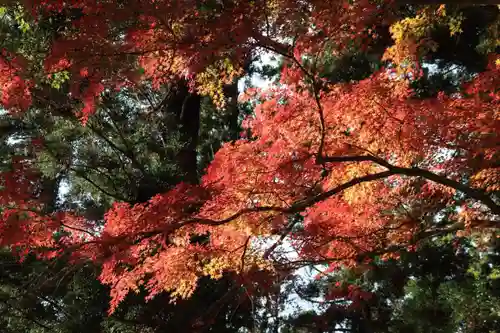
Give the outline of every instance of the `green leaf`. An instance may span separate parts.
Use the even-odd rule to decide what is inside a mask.
[[[70,75],[68,71],[65,70],[63,71],[52,74],[51,82],[50,83],[52,87],[56,89],[60,89],[62,85],[65,82],[70,79]]]

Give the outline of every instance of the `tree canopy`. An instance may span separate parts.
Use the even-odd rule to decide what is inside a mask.
[[[117,316],[133,292],[149,302],[165,301],[195,308],[207,289],[223,299],[224,288],[234,289],[222,323],[230,330],[317,332],[395,332],[412,329],[416,332],[483,332],[498,327],[498,245],[500,220],[499,103],[499,6],[458,4],[419,4],[396,1],[286,0],[87,1],[46,1],[3,2],[0,21],[3,38],[0,61],[3,142],[0,199],[0,245],[11,249],[20,259],[63,260],[67,267],[98,266],[100,282],[110,288],[110,316]],[[321,311],[294,314],[286,318],[280,313],[293,288],[298,297],[320,305]],[[272,78],[267,87],[237,86],[242,77],[257,72]],[[246,298],[252,319],[237,327],[226,324]],[[264,52],[280,58],[277,66],[255,64]],[[298,282],[303,269],[316,270],[316,280],[304,285]],[[273,313],[274,319],[264,319],[267,312]]]

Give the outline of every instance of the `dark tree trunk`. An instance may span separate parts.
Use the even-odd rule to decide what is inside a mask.
[[[236,140],[239,136],[239,132],[235,130],[239,128],[239,119],[240,113],[238,105],[238,97],[239,93],[238,88],[238,80],[235,80],[233,83],[224,87],[224,93],[228,100],[226,106],[228,114],[228,124],[230,129],[234,129],[229,133],[230,135],[229,140]]]
[[[198,94],[190,93],[186,82],[181,81],[173,88],[168,103],[167,108],[170,113],[174,114],[181,133],[181,139],[183,146],[180,150],[177,156],[179,166],[184,176],[185,181],[191,183],[196,183],[198,180],[198,173],[197,152],[200,123],[200,114],[201,98]]]
[[[57,204],[60,184],[62,177],[58,177],[52,178],[42,177],[41,182],[40,180],[39,188],[35,196],[44,206],[43,211],[44,213],[49,214],[53,213],[58,209]]]

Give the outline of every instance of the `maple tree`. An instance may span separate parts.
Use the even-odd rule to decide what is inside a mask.
[[[164,109],[157,115],[145,119],[140,116],[144,110],[123,102],[139,96],[126,91],[107,95],[94,115],[84,127],[72,113],[50,113],[46,107],[42,112],[35,107],[27,111],[21,119],[7,114],[0,115],[0,124],[3,144],[0,153],[8,158],[11,153],[20,154],[31,146],[31,138],[43,137],[31,161],[42,173],[42,177],[39,200],[43,200],[45,213],[69,210],[86,218],[94,228],[101,224],[105,210],[116,200],[134,203],[146,201],[150,196],[164,191],[185,177],[175,156],[183,145],[169,110]],[[168,330],[233,331],[234,327],[253,326],[253,313],[249,309],[251,302],[230,274],[218,280],[204,279],[198,283],[197,289],[189,300],[170,304],[167,293],[144,305],[144,294],[130,295],[108,319],[106,312],[109,301],[109,288],[98,283],[99,266],[88,262],[84,265],[67,263],[67,257],[42,260],[29,256],[21,263],[16,263],[6,250],[1,256],[0,293],[0,310],[3,319],[0,325],[5,332],[35,331],[39,332],[52,331],[69,332],[85,330],[94,332],[133,332],[137,330],[151,332]],[[198,150],[200,158],[210,153],[204,145],[215,145],[226,130],[225,125],[204,120],[212,113],[212,106],[205,101],[202,106],[200,135],[203,139]],[[149,98],[156,99],[163,96],[149,92]],[[105,120],[112,116],[113,126]],[[151,119],[164,119],[152,124]],[[127,146],[134,147],[133,151],[126,151]],[[238,128],[228,130],[238,134]]]
[[[183,113],[199,108],[199,95],[208,95],[219,108],[225,107],[224,86],[241,74],[255,49],[265,49],[284,57],[279,83],[268,88],[247,90],[241,100],[254,106],[254,116],[246,118],[247,136],[220,147],[199,183],[192,179],[136,205],[117,201],[106,214],[103,232],[93,233],[86,218],[66,213],[41,214],[25,164],[3,174],[2,204],[10,208],[3,210],[0,244],[51,257],[71,250],[74,259],[89,258],[102,264],[101,282],[111,285],[112,313],[129,292],[147,288],[150,298],[166,290],[174,298],[189,298],[201,277],[221,278],[226,271],[236,272],[250,293],[257,282],[267,283],[270,278],[299,267],[327,263],[323,275],[344,266],[368,265],[374,257],[397,258],[400,251],[417,249],[422,240],[450,231],[464,237],[478,229],[497,237],[500,210],[498,148],[499,119],[498,10],[483,32],[481,50],[489,60],[488,67],[471,79],[459,81],[460,89],[452,94],[443,93],[420,99],[411,85],[424,75],[424,62],[440,52],[433,33],[444,30],[451,36],[461,34],[461,7],[431,5],[403,10],[392,1],[183,1],[181,5],[171,1],[26,1],[26,7],[40,21],[56,12],[66,17],[50,43],[50,52],[35,66],[39,58],[18,60],[14,53],[5,51],[2,67],[3,105],[14,112],[21,112],[40,96],[44,82],[64,73],[72,97],[83,105],[77,114],[88,123],[106,89],[133,88],[148,79],[155,88],[181,81]],[[352,82],[328,82],[326,54],[340,57],[355,48],[370,50],[383,47],[382,59],[388,65]],[[299,257],[291,262],[279,254],[283,244],[295,249]],[[365,295],[352,285],[348,293],[355,304]],[[207,243],[192,243],[192,235],[209,235]],[[55,240],[53,234],[63,228],[67,233]],[[389,31],[389,38],[379,35],[378,29]],[[258,245],[263,238],[271,241],[271,245]],[[198,123],[188,129],[197,132]],[[443,216],[450,222],[440,225]]]

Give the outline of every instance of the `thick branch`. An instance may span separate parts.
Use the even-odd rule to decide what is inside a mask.
[[[408,168],[399,167],[391,164],[384,160],[375,156],[369,155],[358,155],[354,156],[322,157],[324,162],[352,162],[371,161],[388,169],[392,174],[396,175],[396,174],[423,178],[445,186],[450,187],[463,193],[468,196],[468,197],[479,201],[486,205],[494,214],[500,214],[500,206],[494,202],[488,194],[482,190],[472,188],[464,184],[439,175],[427,170],[416,167]]]
[[[495,214],[500,215],[500,206],[495,203],[488,194],[481,190],[472,188],[463,184],[423,169],[417,168],[404,168],[392,166],[388,169],[392,171],[396,174],[400,174],[408,176],[412,176],[421,177],[432,181],[436,183],[450,187],[463,193],[469,197],[477,200],[481,202],[485,205]]]

